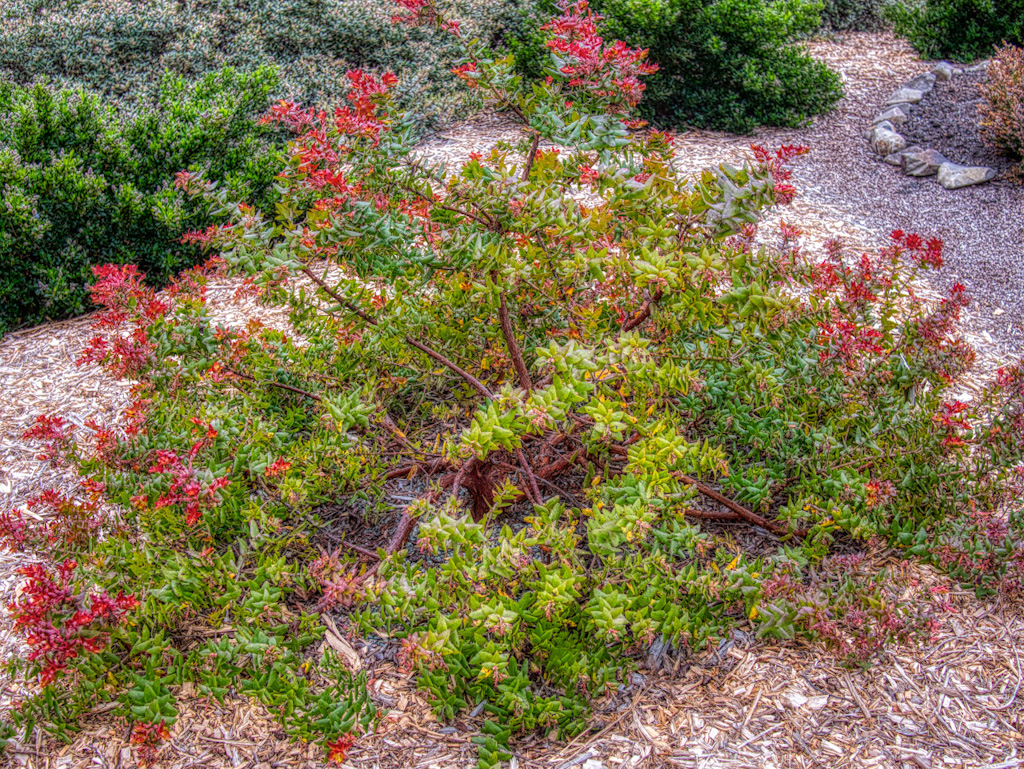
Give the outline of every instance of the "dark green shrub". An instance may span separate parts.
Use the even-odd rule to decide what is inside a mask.
[[[891,5],[893,0],[825,0],[821,13],[822,27],[827,30],[842,31],[877,31],[883,29],[889,25],[885,15],[886,9]]]
[[[969,61],[990,56],[1001,42],[1019,45],[1024,44],[1024,0],[919,0],[915,2],[900,2],[887,12],[894,22],[896,33],[906,37],[924,58],[948,58]]]
[[[189,86],[181,77],[167,75],[153,104],[141,104],[133,116],[121,114],[99,97],[84,90],[61,89],[41,81],[29,87],[0,83],[0,185],[4,200],[0,223],[0,332],[24,324],[74,315],[88,308],[86,292],[92,280],[91,266],[110,262],[138,264],[157,286],[196,261],[199,250],[179,243],[183,231],[209,223],[207,213],[171,188],[176,170],[203,170],[229,188],[265,201],[274,176],[283,166],[283,151],[273,145],[276,131],[255,124],[277,84],[276,75],[267,68],[245,76],[226,69]]]
[[[640,114],[656,124],[747,132],[759,125],[798,126],[833,107],[841,95],[838,76],[813,59],[794,41],[819,29],[821,3],[801,0],[597,0],[591,4],[605,18],[606,38],[622,39],[633,46],[650,49],[650,58],[661,70],[649,79]],[[536,23],[525,17],[517,37],[509,43],[523,72],[534,77],[541,74],[543,58],[537,51],[543,36]],[[541,11],[532,13],[534,19],[555,6],[551,0],[540,0]]]

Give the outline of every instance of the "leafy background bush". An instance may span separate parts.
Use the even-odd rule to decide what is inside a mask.
[[[1024,158],[1024,49],[1008,45],[1001,48],[993,58],[987,71],[987,79],[981,86],[981,94],[985,100],[979,107],[981,120],[981,132],[984,140],[1014,158]]]
[[[824,29],[838,31],[877,31],[892,25],[886,16],[887,8],[893,4],[894,0],[825,0],[821,12],[822,25]]]
[[[925,58],[950,58],[966,62],[990,56],[996,47],[1004,42],[1024,46],[1024,0],[903,0],[889,9],[888,14],[893,21],[896,33],[907,38],[917,51]]]
[[[99,96],[82,89],[61,88],[41,81],[25,88],[8,82],[0,84],[0,187],[3,191],[3,215],[0,219],[0,333],[20,325],[82,313],[88,306],[87,290],[93,279],[90,267],[109,262],[138,264],[158,287],[197,260],[199,249],[180,243],[180,236],[189,228],[206,226],[210,220],[206,212],[172,189],[173,173],[182,169],[202,170],[239,194],[267,203],[273,177],[284,166],[279,131],[255,124],[279,83],[273,71],[262,67],[248,74],[225,70],[189,83],[182,76],[166,75],[151,99],[139,99],[132,114],[117,110]]]
[[[463,107],[463,98],[445,75],[459,53],[450,37],[426,26],[404,32],[389,22],[396,10],[391,0],[149,0],[140,3],[123,0],[6,0],[0,9],[0,70],[21,84],[43,74],[62,84],[87,86],[107,98],[130,103],[151,93],[158,87],[164,71],[193,78],[230,66],[245,74],[270,65],[278,69],[280,81],[273,95],[328,106],[344,94],[344,74],[348,69],[391,70],[402,76],[401,98],[422,125],[439,125]],[[461,0],[460,13],[466,35],[479,35],[488,41],[499,36],[519,1]]]
[[[760,125],[797,127],[833,107],[841,96],[840,78],[823,64],[812,59],[797,42],[821,28],[820,3],[807,0],[595,0],[592,7],[606,17],[605,32],[610,39],[620,39],[636,47],[650,49],[650,58],[661,68],[649,81],[639,113],[658,125],[678,127],[685,125],[745,133]],[[554,8],[553,0],[539,0],[538,11],[524,16],[509,44],[522,71],[533,78],[542,74],[544,60],[537,52],[543,37],[538,21]]]

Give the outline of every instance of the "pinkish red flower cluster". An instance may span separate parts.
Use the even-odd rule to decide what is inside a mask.
[[[34,511],[33,521],[25,522],[20,509],[4,516],[0,523],[0,543],[9,549],[22,551],[27,549],[43,554],[51,552],[54,547],[82,549],[96,537],[102,522],[99,510],[99,500],[105,488],[104,484],[87,479],[82,485],[87,499],[80,500],[54,490],[43,491],[28,501],[28,508]]]
[[[91,268],[99,280],[91,289],[92,301],[103,308],[93,325],[97,329],[117,328],[130,320],[138,325],[129,336],[115,336],[113,342],[102,336],[93,337],[76,364],[101,363],[106,366],[118,377],[138,378],[152,362],[155,346],[148,337],[146,328],[168,313],[169,305],[157,297],[155,291],[142,283],[143,277],[135,265],[107,264]]]
[[[379,80],[357,69],[346,72],[351,88],[346,98],[353,105],[337,109],[334,116],[337,129],[342,135],[369,138],[375,146],[379,143],[380,134],[387,128],[386,102],[390,91],[398,82],[397,77],[389,72],[385,72]]]
[[[195,525],[201,519],[203,511],[219,504],[220,500],[217,492],[231,484],[228,475],[206,482],[202,480],[200,470],[194,466],[195,457],[216,438],[219,433],[211,425],[194,418],[193,423],[200,429],[201,437],[193,443],[186,458],[182,459],[174,450],[156,450],[148,472],[152,475],[163,475],[169,479],[170,487],[156,501],[155,508],[167,508],[179,505],[184,507],[187,526]],[[146,507],[148,500],[142,487],[139,494],[131,500],[138,506]]]
[[[411,26],[430,25],[437,24],[440,18],[435,2],[431,0],[394,0],[398,6],[404,10],[405,14],[396,14],[391,17],[392,23],[403,23]],[[456,21],[454,30],[458,31],[458,25]]]
[[[138,764],[141,767],[151,766],[156,762],[158,745],[162,742],[170,739],[170,734],[164,722],[162,721],[158,724],[137,722],[133,727],[130,742],[137,748]]]
[[[271,479],[279,477],[283,475],[292,467],[292,463],[282,458],[277,458],[272,464],[268,465],[264,472],[265,477]]]
[[[93,303],[104,308],[98,315],[93,327],[100,328],[111,328],[119,325],[129,318],[139,318],[151,322],[165,315],[169,309],[167,304],[157,297],[155,291],[143,284],[143,276],[134,264],[105,264],[91,268],[98,280],[90,290],[91,299]]]
[[[109,627],[120,621],[140,604],[134,596],[120,593],[114,599],[103,591],[87,597],[74,593],[72,575],[77,564],[71,559],[56,566],[56,573],[52,574],[42,565],[34,564],[19,568],[18,573],[27,578],[19,596],[8,607],[14,620],[15,628],[22,632],[30,649],[27,659],[32,662],[40,661],[40,683],[44,686],[50,683],[66,669],[69,663],[83,652],[94,653],[103,650],[109,637]]]
[[[890,503],[896,496],[896,490],[894,485],[891,481],[883,480],[872,480],[865,484],[865,505],[870,508],[883,507]]]
[[[966,442],[961,436],[959,431],[967,431],[972,429],[972,425],[963,417],[969,408],[965,403],[957,401],[941,403],[940,411],[933,416],[934,420],[944,431],[943,446],[965,446]]]
[[[905,233],[901,230],[895,230],[890,234],[893,242],[890,253],[897,257],[908,257],[918,265],[937,269],[941,268],[943,261],[942,253],[943,247],[943,241],[937,238],[933,238],[926,241],[915,233]]]
[[[193,468],[193,453],[184,461],[173,451],[158,450],[153,464],[148,473],[169,476],[170,488],[156,500],[155,507],[160,508],[183,504],[186,515],[186,524],[190,526],[195,525],[201,519],[203,510],[215,506],[220,502],[216,492],[229,485],[230,480],[226,475],[205,484],[200,480],[197,468]]]

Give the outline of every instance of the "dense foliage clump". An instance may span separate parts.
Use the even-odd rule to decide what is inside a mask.
[[[128,104],[153,95],[166,71],[193,80],[226,67],[248,74],[266,66],[277,68],[280,80],[273,97],[328,104],[343,98],[346,89],[345,72],[356,67],[371,71],[393,70],[403,77],[398,96],[422,126],[438,125],[463,108],[463,100],[445,74],[459,54],[449,37],[428,26],[409,31],[396,30],[390,19],[394,14],[391,0],[59,0],[5,0],[0,6],[0,73],[23,85],[42,75],[70,87],[86,87],[113,102]],[[508,19],[518,6],[518,1],[459,0],[466,30],[489,41],[499,39]]]
[[[878,31],[890,25],[885,12],[897,0],[824,0],[821,16],[823,29],[834,31]]]
[[[838,76],[806,53],[797,41],[821,28],[820,3],[809,0],[652,0],[598,0],[592,5],[604,15],[607,35],[649,50],[660,70],[648,79],[645,97],[639,108],[640,114],[657,125],[672,127],[692,126],[745,133],[760,125],[797,127],[834,107],[842,93]],[[521,71],[531,77],[547,75],[550,63],[535,52],[544,39],[539,22],[524,17],[517,36],[509,39]],[[554,6],[553,0],[541,0],[537,7],[547,10]]]
[[[980,106],[981,128],[982,139],[1015,159],[1024,159],[1024,49],[1008,45],[999,49],[988,67],[986,80],[981,87],[981,94],[984,100]]]
[[[265,702],[296,738],[317,740],[339,760],[376,714],[359,682],[309,647],[326,632],[377,634],[445,718],[478,706],[490,716],[478,740],[481,767],[498,766],[523,731],[572,736],[586,727],[590,701],[622,685],[630,668],[649,650],[707,649],[742,625],[767,638],[817,640],[852,664],[865,664],[893,644],[927,638],[943,599],[908,602],[887,575],[869,572],[862,555],[870,542],[937,565],[981,591],[1021,592],[1024,567],[1019,501],[1024,483],[1024,368],[1007,369],[969,405],[950,393],[974,359],[957,326],[967,296],[959,284],[937,305],[913,296],[914,277],[942,263],[942,242],[899,231],[877,252],[851,255],[837,242],[820,254],[804,251],[792,222],[765,233],[764,214],[794,197],[789,168],[805,148],[753,149],[747,162],[684,178],[675,171],[673,137],[630,116],[654,70],[645,51],[605,41],[586,2],[575,3],[544,27],[551,77],[530,83],[430,0],[399,0],[399,20],[444,31],[464,48],[455,75],[484,100],[520,120],[523,138],[446,168],[412,154],[413,124],[395,108],[396,77],[350,71],[348,103],[332,112],[283,101],[266,118],[295,132],[272,209],[262,210],[196,172],[179,172],[175,184],[222,219],[189,237],[214,255],[158,296],[129,264],[96,268],[97,335],[81,358],[135,382],[135,401],[118,423],[76,427],[58,416],[42,416],[30,432],[47,460],[74,463],[86,479],[76,494],[46,494],[31,502],[40,514],[0,516],[4,543],[44,559],[14,613],[31,655],[14,667],[42,690],[12,715],[22,730],[38,722],[58,733],[100,698],[117,699],[146,750],[155,750],[177,714],[175,698],[184,681],[215,698],[236,690]],[[223,324],[206,303],[206,285],[214,271],[241,277],[238,293],[282,310],[279,323]]]
[[[907,38],[917,51],[926,58],[946,57],[966,62],[990,56],[998,45],[1005,43],[1024,46],[1024,0],[902,0],[886,11],[894,23],[896,33]]]
[[[0,82],[0,189],[4,193],[0,222],[0,333],[20,325],[82,313],[89,306],[88,289],[93,280],[91,267],[113,262],[137,264],[158,287],[199,259],[200,249],[180,242],[182,233],[212,221],[203,207],[190,202],[172,187],[174,171],[186,168],[207,173],[237,194],[267,206],[274,177],[284,164],[281,138],[273,128],[257,126],[256,119],[269,105],[269,94],[278,86],[274,72],[263,68],[247,76],[227,69],[189,85],[182,77],[166,76],[153,102],[140,104],[136,114],[125,114],[86,90],[59,88],[43,81],[27,87]]]

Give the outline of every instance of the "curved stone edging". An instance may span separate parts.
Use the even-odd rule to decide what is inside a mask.
[[[872,126],[864,134],[874,151],[882,157],[886,163],[900,167],[905,175],[915,177],[935,176],[939,184],[949,190],[988,182],[996,176],[996,170],[983,166],[964,166],[951,161],[935,149],[923,149],[916,145],[909,147],[897,128],[907,122],[913,109],[933,88],[937,81],[947,81],[964,71],[955,68],[947,61],[938,62],[929,72],[915,76],[894,92],[887,101],[884,109],[872,122]],[[984,62],[971,70],[983,68],[988,62]]]

